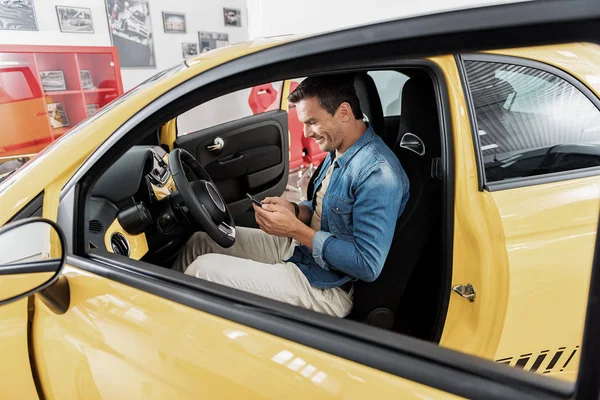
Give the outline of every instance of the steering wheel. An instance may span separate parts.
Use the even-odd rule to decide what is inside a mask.
[[[179,147],[169,153],[168,165],[177,190],[183,203],[187,208],[193,219],[216,243],[225,248],[231,247],[235,242],[235,224],[232,216],[220,193],[209,176],[199,162],[187,151]],[[198,179],[190,182],[185,174],[184,165],[190,169]]]

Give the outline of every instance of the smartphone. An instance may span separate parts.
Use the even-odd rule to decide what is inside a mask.
[[[263,203],[255,197],[248,193],[246,193],[246,195],[251,201],[257,205],[257,206],[262,207]]]

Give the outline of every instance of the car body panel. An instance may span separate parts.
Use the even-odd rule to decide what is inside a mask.
[[[581,344],[590,275],[597,223],[597,215],[600,208],[600,177],[592,177],[494,192],[492,196],[501,215],[511,269],[510,278],[510,294],[505,323],[495,358],[514,366],[520,360],[523,368],[530,370],[537,359],[546,350],[548,354],[537,368],[537,372],[564,372],[560,377],[574,380],[579,363],[579,352],[565,365],[571,354]],[[564,350],[554,363],[550,364],[560,349]]]
[[[477,297],[473,303],[453,293],[450,297],[444,328],[439,345],[482,357],[492,358],[499,340],[508,298],[508,266],[501,227],[500,217],[489,193],[479,191],[476,159],[465,97],[456,62],[453,56],[431,58],[443,70],[448,87],[450,112],[452,124],[451,128],[454,153],[454,237],[451,286],[470,284],[475,287]]]
[[[126,392],[129,399],[188,398],[354,398],[453,399],[457,397],[398,377],[226,320],[100,277],[77,268],[67,266],[64,273],[68,277],[71,294],[71,306],[65,315],[55,315],[37,299],[33,327],[35,354],[41,383],[48,398],[67,399],[114,399]]]
[[[18,399],[37,399],[38,397],[34,381],[29,358],[28,335],[28,304],[27,299],[23,299],[0,307],[0,350],[3,360],[10,360],[0,363],[0,386],[2,389],[3,397]],[[33,283],[29,288],[33,287]]]
[[[576,379],[585,313],[597,224],[597,217],[600,206],[600,177],[593,176],[552,183],[495,191],[491,195],[501,217],[510,268],[509,284],[510,293],[504,326],[494,358],[499,362],[573,381]],[[600,46],[587,43],[570,44],[492,51],[488,53],[520,57],[548,64],[563,70],[583,83],[598,96],[600,92]]]

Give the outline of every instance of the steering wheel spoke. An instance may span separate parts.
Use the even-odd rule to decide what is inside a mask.
[[[178,194],[192,219],[202,229],[218,244],[223,247],[231,247],[235,242],[235,226],[233,218],[226,204],[217,188],[210,177],[202,166],[190,153],[178,147],[169,153],[169,166]],[[192,182],[189,181],[185,173],[185,166],[199,179]]]

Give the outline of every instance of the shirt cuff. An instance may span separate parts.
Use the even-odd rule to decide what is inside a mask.
[[[312,201],[311,201],[306,200],[302,201],[298,204],[306,207],[312,212],[310,213],[314,212],[313,207]]]
[[[325,242],[331,237],[333,237],[333,234],[328,232],[322,231],[317,231],[313,237],[312,242],[312,254],[315,261],[319,266],[325,270],[329,270],[327,263],[324,259],[323,253]]]

